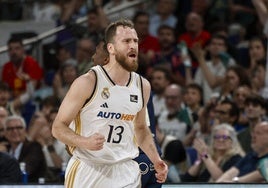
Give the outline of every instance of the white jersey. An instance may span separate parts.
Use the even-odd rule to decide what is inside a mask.
[[[111,79],[102,66],[96,66],[91,69],[96,73],[96,82],[93,94],[86,103],[70,126],[76,133],[87,137],[97,132],[105,136],[106,141],[102,150],[96,151],[87,150],[79,148],[69,148],[74,157],[84,161],[84,162],[106,164],[116,163],[137,157],[139,153],[137,143],[135,142],[134,131],[134,121],[136,114],[143,108],[143,100],[141,78],[138,74],[131,71],[129,81],[126,86],[120,86],[115,84]],[[80,92],[86,92],[85,90]]]

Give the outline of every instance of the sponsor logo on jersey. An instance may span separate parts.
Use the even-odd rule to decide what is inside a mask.
[[[136,95],[130,95],[130,102],[133,102],[137,103],[138,101],[138,96]]]
[[[104,89],[103,87],[103,90],[101,94],[102,98],[104,99],[108,99],[110,96],[109,88],[105,87]]]
[[[103,108],[108,108],[108,104],[106,102],[101,105],[99,106]]]
[[[126,114],[112,112],[108,112],[100,111],[99,112],[97,115],[97,117],[99,117],[107,119],[115,119],[127,121],[133,121],[135,116],[136,115]]]

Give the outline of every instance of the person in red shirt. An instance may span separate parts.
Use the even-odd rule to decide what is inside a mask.
[[[43,71],[39,64],[33,57],[26,55],[23,45],[22,40],[17,38],[12,38],[10,39],[9,39],[7,44],[8,48],[8,53],[10,60],[3,65],[2,72],[2,81],[7,83],[9,87],[10,87],[12,91],[13,97],[17,97],[18,96],[22,93],[26,91],[26,84],[29,80],[33,81],[34,86],[36,87],[37,85],[43,77]]]
[[[178,43],[183,42],[185,42],[187,46],[189,49],[192,48],[195,43],[200,43],[203,48],[208,42],[211,37],[211,34],[207,31],[203,29],[204,25],[202,17],[198,14],[194,12],[190,12],[187,16],[185,24],[186,30],[186,32],[180,35],[178,39]],[[194,68],[195,68],[198,66],[197,62],[193,59],[192,63]]]

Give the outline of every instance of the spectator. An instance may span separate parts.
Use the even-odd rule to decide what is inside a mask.
[[[7,154],[1,151],[0,152],[0,183],[1,185],[6,184],[13,184],[20,183],[21,181],[21,174],[20,167],[18,161]]]
[[[187,139],[188,146],[192,146],[193,141],[195,138],[199,138],[203,139],[206,144],[210,144],[210,141],[211,131],[213,128],[216,122],[216,114],[215,110],[216,106],[216,103],[210,102],[212,103],[208,103],[199,111],[198,118],[199,116],[198,121],[194,126],[190,133],[187,135],[189,135]],[[189,137],[190,135],[190,139]]]
[[[220,93],[221,87],[222,84],[224,79],[224,75],[226,71],[226,67],[220,57],[219,54],[223,52],[226,52],[227,48],[226,43],[226,38],[218,35],[212,37],[210,42],[208,46],[208,51],[210,55],[211,59],[210,61],[206,62],[205,57],[205,52],[202,48],[200,44],[196,44],[192,49],[192,51],[197,59],[199,63],[199,68],[198,68],[194,77],[194,82],[199,84],[203,89],[204,93],[204,102],[206,103],[214,93]],[[189,81],[190,80],[186,81],[191,83],[191,80]]]
[[[80,39],[83,38],[90,38],[96,43],[98,43],[104,36],[104,31],[109,22],[108,18],[103,9],[102,2],[102,0],[94,0],[94,6],[88,10],[87,15],[87,22],[86,26],[81,25],[73,23],[70,24],[70,28],[72,32],[76,37]]]
[[[56,48],[56,57],[58,61],[59,65],[58,63],[58,68],[68,61],[74,61],[72,62],[76,63],[72,56],[71,51],[66,47],[59,44],[58,44]]]
[[[246,98],[250,96],[252,93],[251,87],[250,87],[247,85],[240,85],[235,89],[233,97],[233,100],[236,104],[239,109],[239,116],[238,120],[236,124],[236,129],[238,133],[248,126],[248,121],[247,116],[245,112],[245,102]]]
[[[261,174],[267,183],[268,178],[267,169],[268,151],[268,147],[267,149],[266,145],[268,145],[267,140],[268,142],[268,122],[266,121],[265,121],[255,126],[252,136],[252,148],[254,148],[254,150],[258,155],[259,159],[258,164],[258,169]],[[259,125],[261,128],[260,130],[258,127]],[[263,146],[264,144],[265,146]]]
[[[55,96],[49,96],[45,98],[40,102],[40,106],[39,108],[32,117],[31,121],[30,122],[28,130],[28,134],[27,136],[29,140],[33,140],[36,139],[36,138],[39,133],[38,133],[43,126],[43,124],[45,124],[50,121],[49,120],[51,112],[52,111],[55,109],[58,109],[60,104],[60,100]]]
[[[266,45],[263,39],[259,37],[254,37],[250,39],[249,44],[248,55],[249,53],[249,64],[247,68],[249,75],[253,75],[255,69],[257,65],[257,62],[262,60],[266,58]]]
[[[188,154],[186,149],[181,141],[176,139],[176,140],[171,141],[167,144],[163,158],[166,162],[169,168],[169,171],[167,177],[166,183],[180,183],[181,181],[180,176],[186,172],[191,165],[189,154]]]
[[[92,57],[93,64],[94,66],[98,65],[102,65],[102,66],[108,63],[109,61],[108,52],[106,48],[105,47],[105,41],[103,40],[101,41],[100,41],[96,48],[96,50]]]
[[[208,31],[204,30],[204,23],[202,17],[198,14],[194,12],[191,12],[187,15],[185,23],[186,31],[180,35],[178,39],[178,43],[184,41],[189,49],[191,49],[194,45],[194,44],[198,43],[203,47],[207,44],[211,36],[211,35]],[[193,67],[195,68],[199,67],[198,66],[197,62],[193,59]],[[194,58],[194,56],[191,57]]]
[[[3,65],[2,72],[2,81],[7,83],[10,88],[11,88],[13,97],[17,97],[19,96],[26,91],[26,86],[28,81],[32,81],[35,89],[38,85],[43,77],[43,71],[36,60],[35,60],[30,56],[26,55],[21,39],[14,38],[10,38],[7,43],[8,47],[8,52],[10,60]]]
[[[4,123],[5,119],[8,115],[8,112],[4,107],[0,106],[0,151],[3,152],[7,152],[9,145],[7,139],[5,137],[5,130]]]
[[[222,85],[221,96],[221,97],[226,98],[233,99],[234,90],[241,85],[245,85],[250,86],[251,84],[249,77],[244,68],[238,65],[233,65],[235,66],[229,66],[226,71],[225,76],[225,80]]]
[[[176,44],[175,33],[174,29],[171,27],[167,25],[161,25],[158,30],[158,39],[160,47],[160,51],[156,53],[155,54],[150,64],[147,74],[150,75],[151,68],[157,65],[161,65],[165,66],[171,70],[174,75],[174,78],[176,82],[183,86],[185,85],[185,68],[182,57],[181,50],[177,48]]]
[[[234,165],[244,154],[243,150],[241,148],[237,139],[235,130],[231,126],[227,124],[221,124],[214,127],[211,136],[211,143],[208,147],[202,139],[195,139],[193,147],[197,150],[199,158],[194,165],[191,166],[188,171],[183,177],[182,181],[193,182],[195,181],[200,182],[207,182],[216,181],[223,173]],[[204,170],[201,169],[204,164]]]
[[[56,25],[59,26],[65,24],[69,26],[68,24],[77,21],[75,20],[83,16],[86,16],[87,10],[86,3],[85,5],[85,0],[69,0],[65,2],[63,1],[61,5],[61,13],[60,18],[56,21]],[[69,27],[65,28],[67,29],[61,31],[57,33],[56,37],[55,42],[62,45],[69,45],[73,52],[75,44],[75,37],[72,33]]]
[[[36,116],[32,119],[31,124],[31,128],[34,129],[38,129],[38,131],[33,139],[33,140],[38,142],[42,147],[47,165],[46,182],[59,182],[61,181],[60,176],[62,165],[64,163],[68,164],[67,163],[70,157],[66,150],[65,145],[61,142],[57,140],[52,136],[51,131],[51,126],[57,113],[57,109],[52,109],[48,115],[48,117]]]
[[[76,51],[76,59],[77,63],[78,75],[81,75],[85,73],[91,68],[93,63],[91,59],[93,55],[95,52],[96,45],[94,41],[92,39],[88,38],[82,38],[77,42]]]
[[[101,5],[99,4],[101,0],[95,0],[95,8],[92,9],[88,11],[87,16],[87,30],[86,37],[95,39],[95,42],[99,42],[102,37],[103,39],[104,35],[104,31],[109,22],[109,21],[106,14],[105,14],[103,9]]]
[[[61,101],[64,98],[69,88],[73,82],[78,76],[78,73],[76,65],[66,62],[60,69],[59,73],[56,74],[53,80],[53,87],[54,95],[58,97]]]
[[[186,109],[182,107],[183,100],[182,95],[182,89],[179,85],[175,84],[170,84],[170,85],[166,87],[164,97],[165,95],[165,100],[166,110],[161,113],[158,119],[158,124],[159,128],[165,135],[169,135],[173,136],[177,139],[183,141],[185,138],[190,129],[190,119],[189,117]]]
[[[36,142],[32,142],[28,141],[26,137],[27,135],[25,122],[23,118],[19,116],[10,116],[6,118],[5,123],[5,135],[10,145],[8,152],[10,155],[16,158],[18,162],[25,162],[26,164],[26,170],[29,176],[29,182],[34,183],[38,182],[38,178],[41,177],[45,177],[46,165],[45,158],[40,144]]]
[[[197,84],[193,83],[186,86],[186,88],[185,98],[184,102],[187,108],[188,113],[191,121],[191,125],[192,125],[198,121],[198,117],[200,109],[202,108],[203,100],[203,91],[201,87]]]
[[[5,108],[8,112],[9,115],[14,114],[18,115],[22,114],[22,110],[24,105],[30,100],[34,92],[34,90],[33,85],[31,81],[27,82],[26,89],[26,91],[19,96],[12,98],[12,95],[9,87],[5,82],[1,82],[0,80],[0,106]]]
[[[240,143],[244,151],[247,153],[251,151],[252,151],[251,145],[251,134],[255,125],[259,122],[264,118],[265,118],[266,110],[266,103],[263,97],[260,96],[256,94],[251,94],[253,95],[248,96],[245,101],[245,115],[247,116],[248,122],[248,126],[243,131],[239,132],[238,137]]]
[[[259,182],[263,180],[263,179],[257,172],[257,178],[255,173],[257,169],[258,161],[261,160],[267,156],[267,134],[267,122],[263,122],[259,121],[254,127],[254,131],[252,131],[252,137],[253,135],[251,142],[250,141],[253,151],[254,152],[250,152],[244,157],[239,161],[231,168],[227,171],[219,178],[218,178],[217,182],[236,182],[246,183]],[[252,179],[252,174],[253,176],[255,174],[255,178]],[[246,176],[250,174],[251,174],[250,176]]]
[[[165,105],[164,94],[166,88],[172,81],[172,74],[168,68],[161,66],[155,66],[152,71],[151,75],[150,76],[150,80],[152,88],[153,94],[154,113],[156,117],[159,117],[162,112],[166,109]]]
[[[216,116],[215,120],[214,125],[225,123],[229,124],[235,128],[235,124],[237,121],[239,113],[239,110],[235,103],[232,100],[226,99],[225,100],[219,101],[216,106],[215,110]]]
[[[257,62],[253,75],[252,84],[253,93],[254,92],[260,95],[266,99],[268,98],[267,94],[265,88],[266,90],[265,76],[266,78],[266,59],[264,59]]]
[[[158,0],[157,2],[156,11],[155,13],[151,15],[150,20],[149,31],[151,35],[156,36],[157,36],[158,31],[160,26],[162,25],[166,25],[174,29],[174,31],[177,23],[177,18],[173,15],[175,10],[176,5],[176,1],[174,0]]]

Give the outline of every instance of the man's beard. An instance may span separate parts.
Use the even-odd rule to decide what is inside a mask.
[[[137,71],[138,67],[138,63],[136,59],[135,61],[134,59],[130,61],[124,56],[120,53],[118,51],[117,54],[115,56],[116,61],[126,70],[130,72],[135,71],[133,72]]]
[[[23,58],[19,58],[18,56],[12,56],[11,58],[10,56],[10,61],[14,63],[16,65],[20,65],[20,64],[23,60]]]

